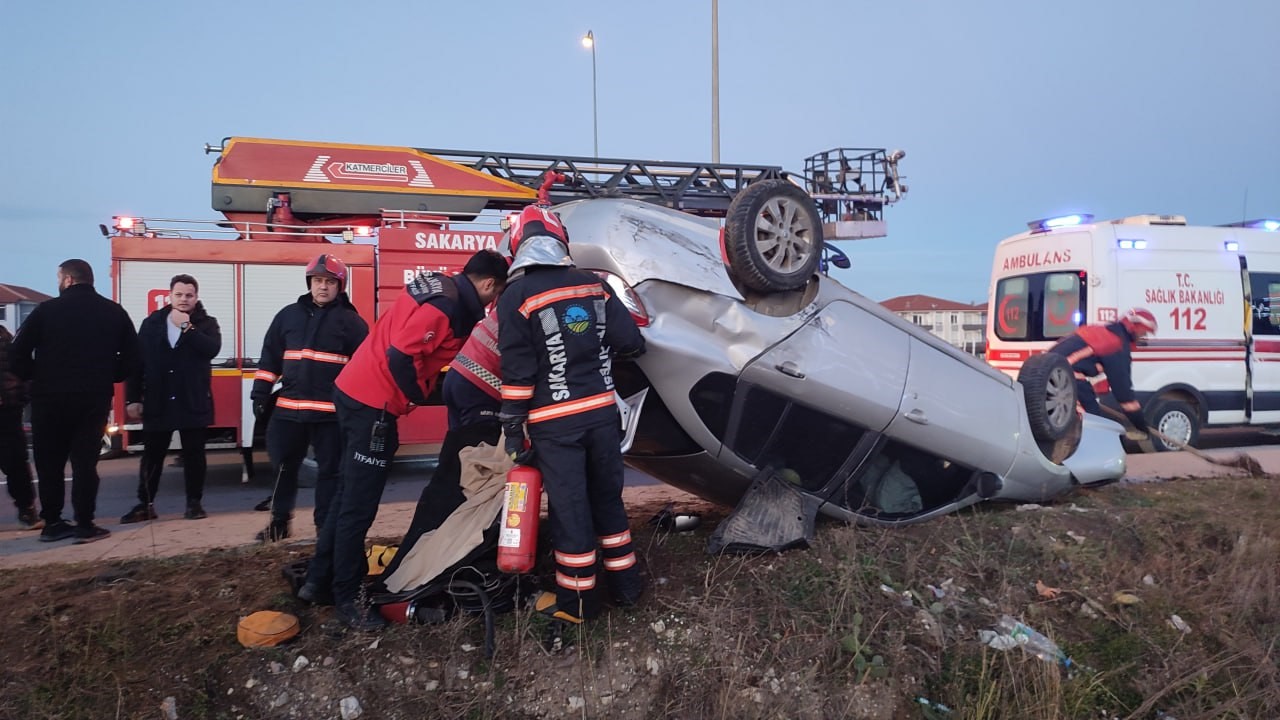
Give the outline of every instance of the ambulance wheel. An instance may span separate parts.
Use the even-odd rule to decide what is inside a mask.
[[[1182,400],[1174,399],[1165,399],[1154,402],[1147,412],[1148,423],[1150,427],[1180,444],[1195,446],[1198,441],[1201,423],[1199,414],[1194,406]],[[1153,435],[1150,440],[1157,451],[1170,451],[1178,448],[1168,445]]]
[[[1076,389],[1073,371],[1063,356],[1052,353],[1042,353],[1029,358],[1024,362],[1018,376],[1018,382],[1022,385],[1027,413],[1033,436],[1040,441],[1055,441],[1066,436],[1079,421],[1076,409]]]
[[[771,179],[751,183],[734,197],[727,214],[724,238],[726,256],[736,279],[744,285],[759,292],[783,292],[803,287],[815,272],[821,259],[823,245],[822,228],[815,201],[804,190],[787,180]]]

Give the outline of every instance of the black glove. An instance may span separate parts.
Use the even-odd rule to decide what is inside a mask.
[[[255,420],[260,420],[267,414],[267,404],[265,400],[261,399],[252,399],[252,409]]]
[[[1141,411],[1135,411],[1126,413],[1127,418],[1129,419],[1135,430],[1136,430],[1142,433],[1148,433],[1149,428],[1144,416]]]
[[[526,439],[523,424],[519,423],[508,423],[503,425],[504,439],[504,448],[507,455],[517,464],[526,465],[531,463],[533,459],[533,451]]]

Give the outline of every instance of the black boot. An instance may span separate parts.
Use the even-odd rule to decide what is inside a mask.
[[[257,541],[263,543],[276,542],[290,537],[290,520],[287,518],[282,518],[273,516],[268,526],[256,535]]]

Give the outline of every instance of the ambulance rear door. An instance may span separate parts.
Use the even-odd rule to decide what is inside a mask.
[[[1178,390],[1193,391],[1205,401],[1208,424],[1245,423],[1246,398],[1245,315],[1241,260],[1238,252],[1226,244],[1223,230],[1180,226],[1116,225],[1119,314],[1131,307],[1145,307],[1155,314],[1160,330],[1133,351],[1133,380],[1140,399],[1149,402],[1151,393]]]
[[[1253,424],[1280,424],[1280,254],[1269,252],[1253,252],[1246,246],[1247,238],[1240,241],[1249,281],[1251,326],[1249,356],[1249,367],[1251,415],[1249,421]]]

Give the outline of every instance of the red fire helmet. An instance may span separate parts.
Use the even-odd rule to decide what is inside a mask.
[[[308,264],[305,275],[307,286],[310,287],[310,278],[317,276],[335,278],[339,283],[340,291],[345,291],[348,274],[347,266],[343,261],[329,254],[322,254]]]

